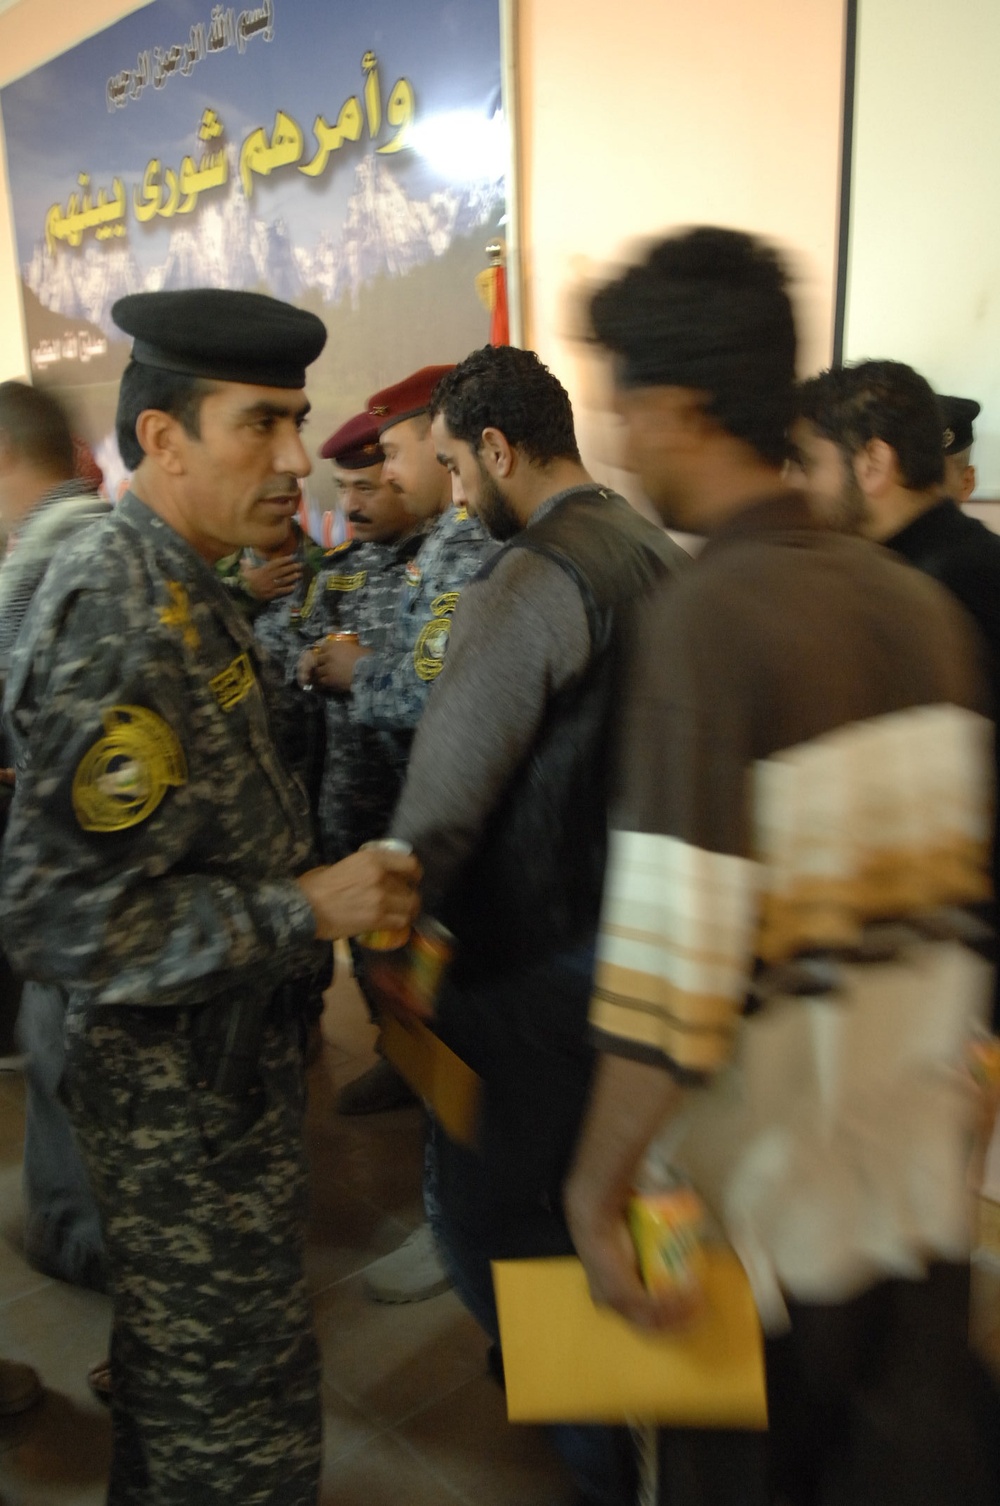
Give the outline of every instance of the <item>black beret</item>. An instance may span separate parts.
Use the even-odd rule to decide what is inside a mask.
[[[953,396],[939,395],[938,400],[944,422],[943,437],[943,450],[946,455],[960,453],[973,445],[973,422],[981,410],[981,405],[974,400]]]
[[[227,289],[199,288],[187,290],[133,294],[120,299],[111,307],[112,318],[121,329],[135,338],[131,358],[139,364],[198,377],[253,385],[299,389],[305,385],[305,369],[321,353],[328,334],[319,317],[266,295]]]

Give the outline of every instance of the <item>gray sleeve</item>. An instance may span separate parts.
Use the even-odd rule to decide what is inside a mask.
[[[392,835],[410,841],[424,866],[425,907],[433,911],[470,856],[486,822],[534,742],[550,699],[585,670],[592,649],[587,618],[579,589],[558,565],[527,550],[514,549],[485,579],[466,588],[456,613],[445,669],[433,690],[416,736],[404,788],[392,826]]]

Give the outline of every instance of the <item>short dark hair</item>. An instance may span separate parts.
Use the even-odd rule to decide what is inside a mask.
[[[219,385],[207,379],[153,367],[130,360],[121,378],[116,416],[116,436],[122,460],[129,471],[135,471],[142,461],[144,453],[136,435],[136,424],[141,413],[149,409],[163,411],[176,418],[191,437],[200,438],[200,410],[203,399]]]
[[[543,464],[559,459],[580,460],[569,393],[533,351],[510,346],[486,346],[472,353],[439,381],[433,392],[429,411],[432,416],[442,414],[452,434],[478,452],[482,445],[482,433],[487,428],[499,429],[511,445],[524,451],[530,460]]]
[[[792,418],[797,338],[785,269],[775,248],[746,233],[713,227],[696,227],[653,245],[645,260],[599,290],[591,299],[590,318],[594,338],[619,359],[618,380],[626,387],[675,386],[707,392],[706,409],[727,432],[750,445],[768,463],[779,466],[787,456],[787,432]]]
[[[68,418],[61,404],[49,393],[16,380],[0,382],[0,427],[8,436],[12,444],[30,463],[70,479],[74,473],[73,441]]]
[[[855,455],[874,439],[882,440],[895,451],[904,487],[921,492],[942,481],[944,473],[942,436],[944,423],[937,397],[927,381],[907,364],[890,360],[872,360],[841,368],[832,368],[800,384],[797,394],[797,413],[825,437],[837,443],[849,458]]]

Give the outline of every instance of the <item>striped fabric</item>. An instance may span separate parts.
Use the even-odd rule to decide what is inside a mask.
[[[633,832],[613,833],[591,1020],[598,1032],[641,1054],[662,1058],[683,1074],[712,1071],[727,1061],[755,959],[774,966],[803,953],[854,949],[871,921],[916,918],[936,908],[983,900],[988,893],[984,869],[989,842],[987,777],[991,724],[974,712],[948,705],[912,708],[843,728],[755,764],[750,780],[753,830],[752,859],[708,851],[670,836]]]

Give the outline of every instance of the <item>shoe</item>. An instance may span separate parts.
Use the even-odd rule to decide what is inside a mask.
[[[337,1111],[343,1115],[353,1116],[370,1114],[400,1108],[416,1102],[416,1096],[394,1067],[387,1061],[380,1059],[375,1065],[341,1089],[336,1098]]]
[[[401,1304],[422,1301],[448,1290],[453,1283],[442,1265],[430,1227],[425,1223],[410,1235],[398,1249],[370,1265],[364,1273],[364,1289],[370,1299],[377,1302]]]
[[[36,1371],[29,1365],[7,1360],[0,1360],[0,1417],[15,1416],[27,1410],[41,1399],[44,1389]]]

